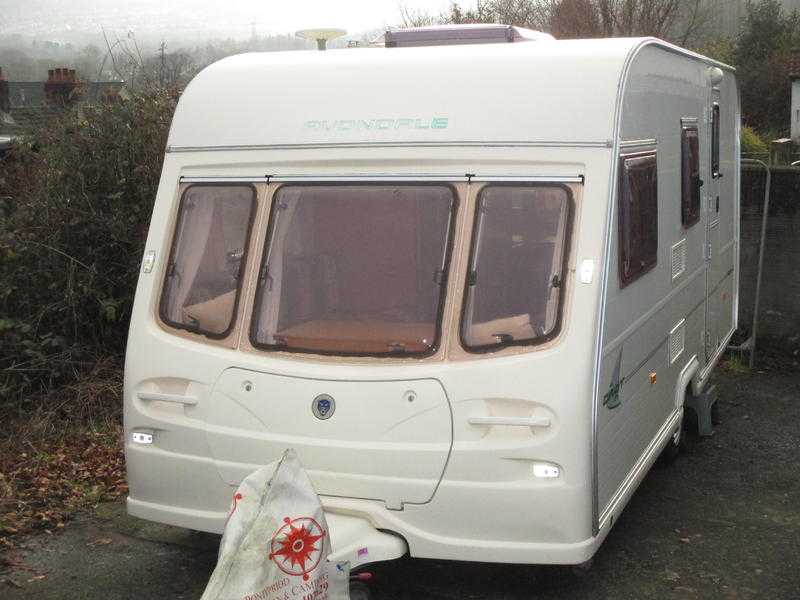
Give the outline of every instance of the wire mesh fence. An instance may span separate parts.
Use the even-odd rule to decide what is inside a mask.
[[[800,350],[800,209],[800,168],[788,166],[771,167],[770,200],[765,233],[762,281],[758,319],[758,343],[793,352]],[[766,171],[762,166],[743,163],[741,189],[741,221],[739,331],[740,338],[744,339],[752,333],[762,225],[765,187],[767,182]]]

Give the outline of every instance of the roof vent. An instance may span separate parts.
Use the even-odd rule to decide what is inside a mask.
[[[498,24],[465,24],[463,25],[446,25],[387,30],[384,37],[384,46],[389,47],[404,47],[496,43],[508,43],[528,41],[553,41],[555,38],[549,34],[515,26]]]

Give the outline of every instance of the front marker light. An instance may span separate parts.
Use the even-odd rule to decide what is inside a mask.
[[[142,269],[144,273],[151,273],[155,262],[155,251],[149,250],[145,255],[142,262]]]
[[[560,477],[560,468],[556,465],[545,463],[533,463],[533,473],[535,477],[545,479],[552,479]]]
[[[141,444],[148,445],[153,443],[153,436],[151,433],[139,432],[132,432],[132,442],[136,444]]]

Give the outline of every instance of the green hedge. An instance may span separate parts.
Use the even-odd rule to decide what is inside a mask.
[[[757,157],[761,158],[769,154],[769,148],[767,144],[757,132],[752,127],[744,126],[741,130],[741,152],[744,157]]]
[[[20,139],[0,165],[0,399],[12,399],[22,394],[35,394],[56,384],[74,381],[101,356],[122,356],[137,274],[160,172],[168,130],[175,104],[175,96],[164,91],[148,91],[118,103],[73,109]]]

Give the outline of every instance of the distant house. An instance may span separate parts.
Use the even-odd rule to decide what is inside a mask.
[[[11,136],[16,135],[59,114],[64,108],[76,105],[119,101],[127,95],[123,82],[118,81],[96,82],[81,81],[73,69],[59,68],[49,70],[47,82],[25,82],[9,81],[0,67],[0,136]]]

